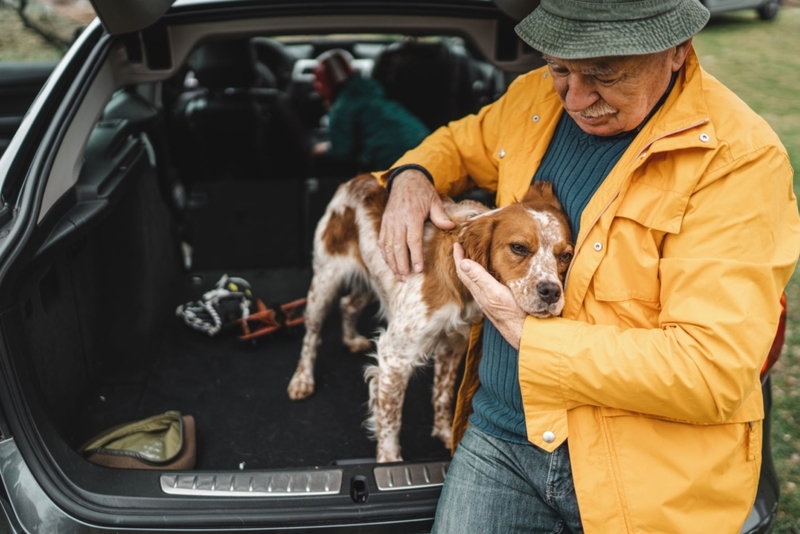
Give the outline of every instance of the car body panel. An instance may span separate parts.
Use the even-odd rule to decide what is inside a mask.
[[[774,18],[780,10],[781,0],[701,0],[702,4],[708,8],[713,17],[733,11],[748,9],[755,9],[762,20],[770,20]]]
[[[13,437],[0,442],[0,473],[6,492],[13,506],[16,521],[28,532],[56,532],[66,534],[80,534],[89,531],[87,527],[78,523],[63,513],[43,491],[22,457]]]

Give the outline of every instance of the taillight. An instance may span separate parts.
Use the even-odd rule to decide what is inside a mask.
[[[783,293],[780,300],[781,308],[781,313],[777,332],[767,358],[762,368],[761,373],[762,380],[767,373],[768,373],[780,356],[785,339],[786,317],[786,294]]]

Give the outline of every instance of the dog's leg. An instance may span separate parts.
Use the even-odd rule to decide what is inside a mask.
[[[407,364],[383,363],[379,368],[375,390],[374,411],[375,436],[378,442],[377,446],[376,457],[377,462],[389,462],[402,461],[401,449],[399,441],[400,430],[402,425],[402,410],[406,390],[413,368]],[[370,391],[374,391],[371,386]]]
[[[454,334],[449,336],[441,335],[434,351],[434,378],[432,402],[434,413],[434,418],[432,436],[440,438],[449,450],[452,446],[452,423],[453,413],[452,409],[458,368],[467,348],[467,338],[460,334]]]
[[[365,307],[373,301],[373,295],[368,288],[356,286],[352,292],[340,300],[340,304],[342,315],[342,323],[343,341],[352,353],[356,353],[365,351],[371,348],[371,344],[369,340],[357,332],[356,326],[361,313]]]
[[[291,379],[287,390],[290,398],[294,400],[298,400],[306,398],[314,393],[314,367],[318,350],[321,340],[320,333],[323,321],[338,292],[340,278],[334,270],[322,268],[318,269],[319,265],[315,265],[315,273],[308,293],[306,307],[304,315],[305,332],[299,361],[295,373]]]
[[[376,461],[381,462],[402,461],[399,438],[402,421],[402,411],[406,389],[411,375],[416,365],[424,361],[424,352],[417,347],[418,336],[401,333],[390,328],[380,336],[377,342],[377,355],[378,365],[367,367],[366,377],[369,382],[370,402],[370,417],[367,423],[377,441]]]

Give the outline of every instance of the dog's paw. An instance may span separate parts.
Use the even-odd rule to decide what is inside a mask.
[[[376,457],[377,463],[398,462],[403,461],[399,448],[385,448],[378,446]]]
[[[314,380],[304,376],[295,375],[291,380],[287,389],[289,397],[293,400],[298,400],[305,399],[314,393]]]
[[[345,345],[347,346],[351,353],[358,353],[366,351],[371,349],[372,345],[370,341],[366,338],[362,336],[356,336],[356,337],[349,339],[344,340]]]

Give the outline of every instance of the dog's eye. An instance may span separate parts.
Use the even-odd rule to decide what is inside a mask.
[[[571,252],[565,252],[560,255],[559,260],[563,263],[568,263],[572,261],[573,255]]]
[[[520,255],[527,255],[528,251],[526,247],[520,244],[515,243],[510,245],[510,247],[513,253]]]

